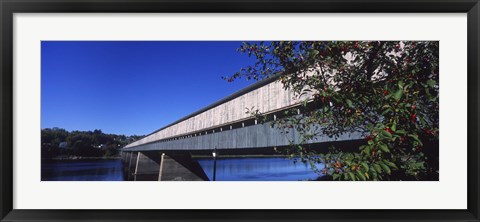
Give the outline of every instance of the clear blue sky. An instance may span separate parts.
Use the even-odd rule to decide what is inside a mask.
[[[133,135],[141,135],[148,134],[243,88],[254,83],[242,79],[229,83],[220,77],[230,75],[254,61],[246,56],[235,51],[242,42],[222,41],[187,41],[125,41],[43,41],[41,53],[41,128],[59,127],[68,130],[89,130],[100,129],[106,133]]]

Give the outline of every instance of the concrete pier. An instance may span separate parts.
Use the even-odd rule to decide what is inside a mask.
[[[122,161],[124,165],[125,178],[129,181],[200,181],[209,180],[202,168],[197,161],[191,158],[191,154],[187,152],[174,152],[167,154],[163,152],[122,152]]]

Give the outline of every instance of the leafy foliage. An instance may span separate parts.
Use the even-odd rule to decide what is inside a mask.
[[[305,162],[309,162],[317,172],[331,176],[335,180],[413,180],[438,179],[439,94],[439,42],[431,41],[276,41],[272,42],[245,43],[237,50],[257,59],[255,63],[224,79],[230,82],[242,77],[249,79],[259,80],[280,75],[279,80],[286,90],[290,90],[299,101],[299,106],[285,110],[285,117],[272,120],[256,110],[248,110],[253,115],[264,122],[271,121],[272,125],[286,133],[293,128],[300,134],[301,142],[293,145],[288,154]],[[333,147],[327,153],[319,154],[304,144],[322,134],[337,138],[341,135],[352,132],[360,132],[364,138],[364,144],[358,147],[358,152],[346,152]],[[316,163],[325,163],[325,167],[321,172],[314,167]]]

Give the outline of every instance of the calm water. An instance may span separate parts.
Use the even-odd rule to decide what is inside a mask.
[[[42,162],[42,181],[123,181],[124,179],[121,160],[58,160],[56,161],[48,161]]]
[[[218,159],[217,164],[216,181],[286,181],[313,180],[318,178],[318,175],[313,172],[308,165],[300,163],[295,163],[291,160],[278,157],[271,157],[267,158],[232,158]],[[122,164],[120,160],[62,160],[60,161],[50,161],[42,163],[42,181],[120,181],[124,180],[122,169]],[[211,181],[213,172],[213,159],[199,159],[198,161]]]
[[[292,160],[280,157],[270,157],[268,158],[233,158],[217,159],[216,179],[218,181],[287,181],[310,180],[314,180],[318,178],[318,174],[313,172],[308,165],[297,162],[296,164]],[[213,159],[202,159],[198,161],[211,181],[212,180],[213,174]],[[316,166],[321,170],[323,166]]]

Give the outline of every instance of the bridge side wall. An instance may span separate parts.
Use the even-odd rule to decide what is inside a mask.
[[[255,148],[281,146],[288,146],[292,140],[296,143],[301,142],[299,141],[298,132],[291,128],[287,134],[281,133],[277,128],[273,128],[268,124],[259,124],[205,135],[169,141],[157,142],[124,149],[124,151],[172,150],[210,150],[215,147],[219,149],[230,149]],[[307,143],[317,143],[337,141],[354,140],[362,138],[360,132],[353,132],[342,135],[338,138],[333,138],[326,136],[319,137],[313,140],[307,141]]]
[[[304,99],[308,98],[308,94],[299,99],[296,100],[292,92],[284,89],[282,84],[278,81],[275,81],[264,86],[239,96],[233,99],[187,119],[128,145],[125,147],[132,147],[151,142],[184,134],[185,134],[232,123],[251,118],[251,115],[246,113],[246,108],[251,108],[258,109],[260,112],[265,113],[274,111],[297,104]]]

